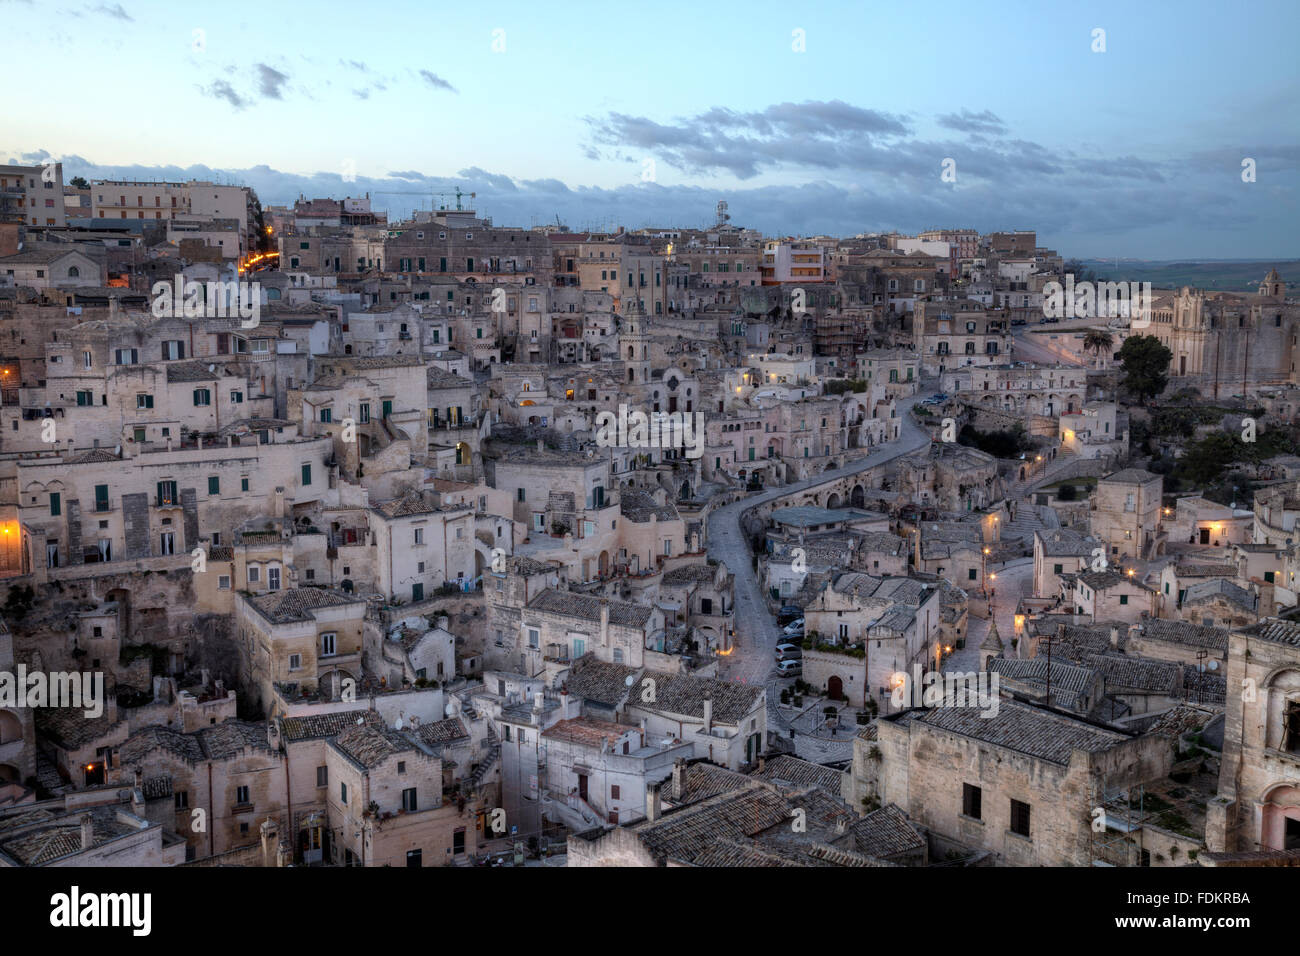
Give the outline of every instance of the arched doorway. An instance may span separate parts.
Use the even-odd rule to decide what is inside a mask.
[[[835,493],[831,493],[827,498],[826,507],[829,509],[837,509],[841,507],[841,499],[839,495]]]
[[[827,686],[827,691],[829,699],[834,700],[839,700],[843,698],[843,683],[841,678],[837,675],[833,675],[828,679]]]
[[[855,485],[850,495],[851,507],[860,508],[865,506],[865,493],[864,488],[860,485]]]
[[[1263,847],[1276,850],[1300,850],[1300,787],[1280,785],[1268,791],[1265,795],[1261,809],[1261,822],[1260,843]]]

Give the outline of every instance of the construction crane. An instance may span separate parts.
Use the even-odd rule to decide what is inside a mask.
[[[456,202],[455,207],[456,211],[463,211],[462,199],[467,196],[471,199],[476,198],[476,192],[464,193],[458,187],[454,193],[436,192],[431,191],[427,193],[420,191],[374,189],[370,191],[377,195],[398,195],[430,197],[431,201],[435,198],[442,200],[442,205],[433,204],[439,212],[449,210],[448,199],[454,195]]]

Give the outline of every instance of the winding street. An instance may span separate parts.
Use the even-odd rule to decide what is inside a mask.
[[[774,669],[774,656],[781,630],[767,608],[740,521],[743,512],[757,505],[864,471],[912,452],[928,444],[928,434],[909,417],[911,407],[933,392],[924,388],[918,394],[899,401],[896,406],[902,423],[899,439],[881,446],[868,456],[843,468],[830,470],[799,482],[762,491],[710,512],[707,522],[708,557],[724,562],[734,576],[734,653],[720,662],[720,678],[766,685],[767,692],[768,730],[785,738],[789,733],[789,725],[777,708],[779,685]],[[843,741],[830,741],[805,735],[795,736],[796,753],[805,758],[820,763],[849,759],[852,751],[852,733],[847,733]]]

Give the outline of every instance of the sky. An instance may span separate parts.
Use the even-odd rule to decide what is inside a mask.
[[[395,217],[454,200],[435,193],[475,192],[471,206],[500,225],[534,226],[558,219],[573,229],[710,225],[719,199],[728,201],[733,223],[776,235],[836,234],[933,228],[1038,229],[1039,242],[1071,257],[1300,259],[1300,76],[1294,44],[1300,29],[1300,2],[1146,2],[834,3],[517,3],[279,3],[0,0],[10,77],[26,77],[39,95],[10,95],[0,115],[0,162],[63,161],[65,178],[215,179],[252,185],[264,204],[365,194]]]

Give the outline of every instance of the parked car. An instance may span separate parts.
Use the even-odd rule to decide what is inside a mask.
[[[784,677],[801,676],[802,672],[802,667],[801,660],[783,660],[775,666],[779,676]]]
[[[788,624],[796,620],[801,620],[804,615],[803,608],[796,606],[788,605],[781,608],[777,616],[777,623],[783,627]]]
[[[786,625],[783,629],[783,633],[787,636],[803,636],[805,623],[803,617]]]
[[[1027,325],[1027,321],[1024,319],[1011,319],[1011,326],[1023,326]]]
[[[778,662],[788,660],[801,660],[803,651],[799,645],[784,643],[777,646],[776,651],[776,659]]]

